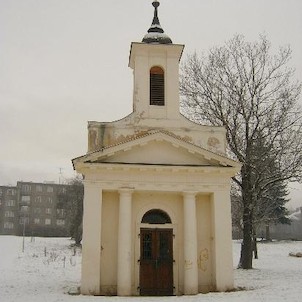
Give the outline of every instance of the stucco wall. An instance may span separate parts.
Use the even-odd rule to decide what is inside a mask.
[[[143,118],[136,113],[132,113],[131,115],[121,120],[109,123],[91,122],[88,123],[88,153],[98,150],[105,147],[118,144],[145,135],[151,130],[163,130],[168,131],[186,141],[207,149],[223,154],[225,154],[226,146],[225,133],[225,129],[221,127],[212,127],[199,125],[191,122],[184,117],[179,113],[178,119],[172,120]]]

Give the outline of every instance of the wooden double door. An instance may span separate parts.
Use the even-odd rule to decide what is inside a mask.
[[[171,229],[142,228],[140,235],[140,251],[141,255],[140,260],[140,295],[147,296],[162,296],[173,295],[173,230]]]

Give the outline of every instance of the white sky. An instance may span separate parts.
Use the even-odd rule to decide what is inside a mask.
[[[62,168],[62,177],[69,177],[73,175],[71,159],[86,153],[87,147],[87,120],[110,121],[126,116],[132,110],[132,73],[128,66],[128,59],[131,41],[140,42],[150,25],[153,17],[152,0],[0,0],[0,185],[15,184],[17,180],[32,181],[59,181],[59,168]],[[194,51],[206,51],[212,46],[222,44],[236,33],[244,34],[247,40],[256,40],[261,33],[265,33],[275,48],[281,45],[290,44],[293,51],[292,65],[296,68],[296,77],[302,81],[302,0],[162,0],[159,12],[161,25],[174,43],[185,44],[184,58]],[[293,200],[302,202],[302,186],[298,186],[292,193]]]

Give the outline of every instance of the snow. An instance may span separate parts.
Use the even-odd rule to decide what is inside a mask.
[[[301,301],[302,291],[302,258],[288,257],[289,253],[302,252],[302,242],[294,242],[286,241],[259,244],[259,260],[254,260],[254,270],[240,270],[234,269],[236,286],[238,291],[227,293],[217,293],[201,294],[194,296],[168,297],[107,297],[75,296],[69,295],[68,291],[79,286],[80,280],[81,253],[79,249],[75,251],[70,247],[71,241],[65,238],[35,238],[33,242],[30,238],[25,238],[25,250],[22,254],[22,237],[8,236],[0,236],[0,302],[72,302],[103,302],[107,301],[118,302],[140,301],[147,302],[168,302],[172,301],[185,302],[214,302],[218,301],[229,302],[250,302],[255,301],[268,302]],[[240,251],[240,242],[235,240],[233,244],[234,256],[234,264],[237,264]]]

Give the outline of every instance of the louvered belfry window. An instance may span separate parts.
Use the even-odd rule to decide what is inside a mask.
[[[163,106],[165,105],[165,93],[164,76],[164,72],[162,68],[157,66],[150,68],[150,105]]]

